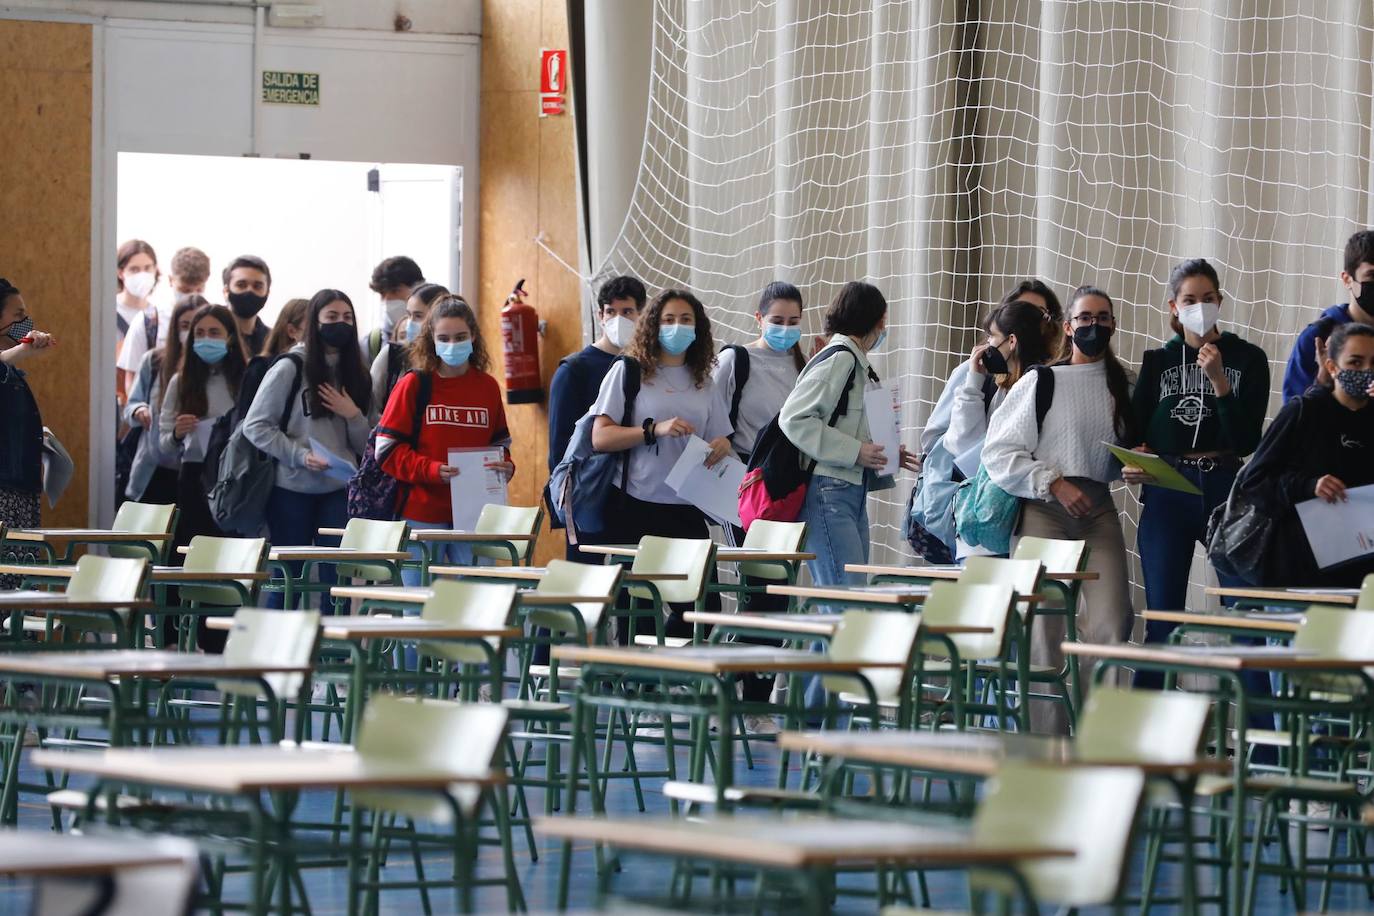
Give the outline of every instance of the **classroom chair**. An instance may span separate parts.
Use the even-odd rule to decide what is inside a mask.
[[[508,562],[512,565],[527,565],[533,562],[543,518],[543,508],[539,506],[530,507],[489,504],[483,506],[473,530],[478,534],[531,534],[530,539],[518,541],[495,539],[489,542],[475,542],[471,545],[474,562],[481,558],[491,559],[495,563]]]
[[[108,556],[127,558],[147,557],[150,563],[167,563],[179,513],[177,506],[127,501],[121,504],[110,527],[111,531],[162,533],[167,537],[149,544],[111,544],[107,546]]]

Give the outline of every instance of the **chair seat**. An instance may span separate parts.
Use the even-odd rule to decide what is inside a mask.
[[[839,694],[839,701],[852,705],[860,705],[865,706],[869,705],[869,699],[864,695],[853,693],[843,692]],[[896,709],[899,705],[899,700],[895,697],[880,697],[877,704],[880,708],[887,709]]]
[[[1030,664],[1028,668],[1028,673],[1031,678],[1047,678],[1053,676],[1058,676],[1060,669],[1054,666]],[[987,673],[997,673],[999,668],[996,662],[979,661],[975,666],[977,671]],[[1014,661],[1008,661],[1007,666],[1008,675],[1014,677],[1016,673],[1016,665]]]
[[[577,680],[582,672],[580,666],[559,666],[559,680]],[[548,679],[551,674],[551,667],[547,665],[532,664],[529,668],[530,677]]]
[[[46,802],[52,807],[64,810],[85,810],[89,802],[89,794],[83,791],[67,789],[50,792],[46,797]],[[120,794],[116,799],[116,810],[125,811],[138,809],[151,810],[163,810],[169,806],[150,802],[146,799]],[[103,794],[97,797],[95,804],[96,809],[103,812],[108,810],[108,796]]]
[[[1248,778],[1245,783],[1247,794],[1259,795],[1287,791],[1328,794],[1335,796],[1358,794],[1357,786],[1349,782],[1339,782],[1313,777],[1264,775]],[[1198,780],[1195,796],[1207,798],[1229,794],[1233,788],[1233,781],[1229,776],[1205,775]]]
[[[1264,729],[1247,729],[1246,736],[1247,743],[1252,744],[1277,747],[1292,747],[1294,743],[1292,735],[1287,731]],[[1314,745],[1320,743],[1328,743],[1349,744],[1353,740],[1346,736],[1324,735],[1308,735],[1308,745]],[[1231,730],[1231,736],[1233,740],[1237,737],[1236,730]]]
[[[541,716],[564,715],[571,714],[571,704],[562,702],[534,700],[511,698],[503,698],[500,704],[515,717],[526,716]]]
[[[663,645],[670,647],[679,648],[691,644],[693,640],[689,637],[681,637],[665,636]],[[657,638],[654,636],[646,634],[637,634],[634,638],[634,644],[638,646],[646,646],[651,647],[659,645]]]
[[[779,805],[817,807],[822,803],[821,797],[815,793],[769,787],[736,786],[725,789],[725,800],[732,803],[774,806]],[[715,804],[717,800],[717,789],[714,785],[681,781],[667,781],[663,787],[664,795],[671,799],[696,804]]]

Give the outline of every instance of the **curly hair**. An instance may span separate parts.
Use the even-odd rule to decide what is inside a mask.
[[[662,350],[659,338],[661,313],[666,305],[673,300],[683,300],[693,309],[696,337],[685,352],[685,364],[691,371],[696,388],[702,388],[717,362],[710,321],[700,300],[690,292],[682,289],[667,289],[660,293],[645,309],[637,322],[634,336],[624,354],[640,363],[642,378],[649,379],[658,371]]]
[[[490,360],[474,310],[461,296],[449,294],[434,302],[420,332],[411,345],[408,352],[410,368],[427,373],[437,372],[442,364],[435,349],[434,326],[440,319],[459,318],[466,322],[470,330],[473,350],[468,364],[474,369],[483,372],[489,371]]]

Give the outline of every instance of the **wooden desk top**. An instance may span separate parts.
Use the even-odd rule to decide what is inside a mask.
[[[35,652],[0,654],[0,672],[89,680],[106,680],[117,677],[134,677],[159,679],[196,676],[253,678],[275,673],[310,673],[311,667],[278,663],[229,663],[222,655],[206,655],[161,650],[131,649],[127,650],[98,650],[59,652]]]
[[[963,775],[991,777],[1007,762],[1020,762],[1054,764],[1064,766],[1117,766],[1141,769],[1150,774],[1165,775],[1226,774],[1233,768],[1230,761],[1193,755],[1180,759],[1149,757],[1115,760],[1085,758],[1077,755],[1074,742],[1067,738],[1025,734],[890,731],[870,732],[821,731],[817,732],[783,732],[778,739],[781,748],[876,764]]]
[[[403,551],[372,551],[338,547],[300,546],[271,547],[269,554],[269,560],[286,562],[305,561],[363,562],[402,561],[410,559],[410,553]]]
[[[33,590],[0,591],[0,610],[24,610],[45,611],[145,609],[153,606],[152,602],[144,599],[132,600],[109,600],[70,598],[61,592],[56,592]]]
[[[738,628],[811,636],[827,637],[833,635],[842,615],[813,613],[774,614],[751,613],[688,612],[684,616],[685,622],[714,626],[727,629]],[[923,628],[926,635],[945,635],[986,634],[994,632],[994,628],[975,626],[936,626]]]
[[[941,580],[957,580],[963,571],[962,567],[949,565],[927,566],[900,566],[865,564],[846,564],[845,571],[852,573],[874,576],[899,576],[922,579]],[[1042,575],[1046,578],[1064,582],[1081,581],[1097,581],[1100,574],[1090,571],[1061,572],[1047,571]]]
[[[846,601],[853,601],[868,604],[885,604],[899,606],[923,603],[930,590],[928,585],[906,585],[896,584],[875,586],[828,586],[768,585],[766,591],[770,594],[842,603]]]
[[[1128,644],[1097,644],[1066,642],[1060,646],[1065,654],[1091,658],[1151,662],[1161,664],[1234,671],[1245,670],[1277,670],[1351,672],[1374,666],[1374,658],[1344,658],[1318,655],[1285,646],[1222,645],[1218,646],[1189,645],[1181,646],[1139,646]]]
[[[433,589],[424,587],[386,586],[336,586],[330,589],[330,597],[405,604],[423,604],[433,596]],[[583,603],[608,603],[614,601],[614,596],[600,595],[573,595],[546,593],[529,590],[516,592],[517,602],[525,606],[562,606]]]
[[[547,567],[515,566],[458,566],[437,565],[429,567],[429,571],[432,576],[447,577],[465,577],[499,579],[506,579],[537,582],[547,574]],[[668,582],[685,581],[689,578],[686,574],[672,573],[636,573],[626,568],[621,574],[621,584],[639,582]]]
[[[721,562],[801,562],[816,559],[815,554],[806,552],[772,551],[749,548],[718,545],[716,549],[716,561]],[[586,554],[623,557],[635,557],[638,553],[638,547],[634,545],[581,545],[578,550]]]
[[[93,543],[157,542],[164,541],[171,537],[170,532],[145,532],[113,531],[105,529],[75,528],[30,528],[28,529],[10,529],[5,536],[7,540],[23,542],[45,542],[51,540],[78,540]]]
[[[528,533],[516,534],[494,533],[481,533],[440,529],[423,529],[411,531],[409,539],[415,542],[454,542],[527,541],[534,539],[536,535]],[[346,533],[344,528],[324,527],[318,529],[318,534],[327,537],[341,537]]]
[[[1302,613],[1255,612],[1229,609],[1203,612],[1148,610],[1142,612],[1141,617],[1148,621],[1157,621],[1195,626],[1252,630],[1257,632],[1296,633],[1305,617]]]
[[[190,582],[219,582],[233,580],[264,581],[270,578],[269,574],[261,571],[241,572],[191,571],[177,566],[153,566],[150,573],[150,581],[157,582],[167,581]],[[12,564],[0,564],[0,575],[9,575],[59,579],[70,579],[75,572],[76,566],[43,566]]]
[[[320,788],[386,788],[443,789],[455,783],[499,786],[505,775],[494,771],[472,776],[451,770],[422,769],[407,761],[368,759],[348,748],[333,749],[287,745],[124,748],[90,752],[34,751],[31,762],[39,768],[65,771],[131,783],[227,794],[277,790],[287,791]]]
[[[1255,600],[1266,600],[1284,604],[1298,603],[1355,606],[1359,592],[1357,588],[1260,588],[1238,587],[1207,587],[1204,592],[1209,595]]]
[[[736,644],[718,644],[701,646],[620,647],[559,645],[552,647],[552,655],[561,662],[710,675],[759,671],[785,672],[792,671],[850,673],[870,668],[903,668],[900,662],[837,661],[809,651]]]
[[[723,815],[701,821],[676,818],[600,818],[578,817],[536,818],[535,829],[548,836],[610,844],[615,847],[781,868],[798,868],[881,861],[924,867],[1003,864],[1028,859],[1072,857],[1074,850],[1031,845],[1008,839],[1005,846],[974,842],[971,832],[884,821],[846,820],[804,816],[772,817]]]
[[[144,840],[131,836],[110,837],[55,834],[48,831],[0,829],[0,876],[21,877],[75,877],[101,875],[128,868],[174,865],[184,862],[184,857],[169,851],[168,844]]]
[[[328,640],[355,641],[370,639],[423,639],[446,640],[511,639],[524,635],[519,627],[507,627],[492,629],[479,629],[458,627],[417,617],[403,617],[378,614],[374,615],[336,616],[323,618],[321,622],[322,636]],[[219,617],[207,619],[208,629],[231,631],[234,625],[233,617]]]

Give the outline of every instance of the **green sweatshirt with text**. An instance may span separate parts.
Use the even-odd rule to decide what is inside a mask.
[[[1139,428],[1145,432],[1145,443],[1155,453],[1173,455],[1221,451],[1243,456],[1253,453],[1259,441],[1270,392],[1269,360],[1262,349],[1227,331],[1216,342],[1231,390],[1225,397],[1217,397],[1212,384],[1197,362],[1199,351],[1187,345],[1177,334],[1162,347],[1145,352],[1132,400]]]

